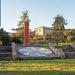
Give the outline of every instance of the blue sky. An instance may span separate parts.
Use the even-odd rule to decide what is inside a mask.
[[[58,14],[62,15],[68,22],[68,26],[67,24],[66,28],[75,28],[75,0],[1,0],[1,25],[6,31],[11,32],[11,28],[16,28],[19,20],[20,20],[20,16],[22,15],[22,11],[25,11],[27,8],[28,12],[30,21],[31,19],[30,25],[30,29],[35,30],[33,29],[39,26],[43,26],[52,27],[52,24],[54,20],[54,17]]]

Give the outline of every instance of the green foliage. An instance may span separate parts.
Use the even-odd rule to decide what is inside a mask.
[[[57,30],[64,30],[64,25],[68,24],[66,22],[66,21],[63,16],[57,15],[55,18],[55,20],[53,24],[54,29]]]
[[[30,38],[33,38],[35,35],[35,31],[31,31],[30,29]]]
[[[55,20],[53,24],[53,36],[54,42],[56,42],[58,46],[58,42],[65,40],[64,39],[64,29],[66,28],[63,26],[67,24],[65,18],[64,20],[63,16],[57,15],[55,18]]]
[[[67,38],[67,42],[72,42],[74,38],[73,36],[68,36]]]
[[[7,32],[3,30],[5,29],[2,29],[4,28],[0,29],[0,41],[2,41],[2,45],[8,45],[10,41],[10,38]]]
[[[14,42],[20,44],[21,44],[21,39],[20,41],[19,37],[14,36],[13,38],[12,36],[12,40],[11,38],[12,42]]]
[[[66,29],[64,32],[65,37],[66,35],[66,42],[73,42],[75,39],[75,30],[73,29]]]
[[[13,40],[14,41],[18,43],[21,43],[19,42],[23,43],[24,35],[24,23],[25,21],[29,21],[30,22],[28,14],[28,13],[27,9],[25,12],[22,12],[21,20],[19,21],[17,26],[19,27],[16,29],[12,29],[15,30],[16,30],[17,35],[16,33],[16,35],[17,37],[12,38]]]
[[[73,41],[75,41],[75,29],[72,30]]]

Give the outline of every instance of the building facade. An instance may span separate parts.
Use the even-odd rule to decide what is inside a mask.
[[[35,36],[40,36],[47,35],[53,33],[52,29],[48,27],[43,26],[39,26],[41,27],[35,28]]]

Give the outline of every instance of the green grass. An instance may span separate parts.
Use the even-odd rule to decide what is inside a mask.
[[[51,60],[19,60],[11,61],[13,60],[9,61],[0,61],[0,75],[61,75],[59,74],[64,75],[75,75],[75,59],[55,59]]]
[[[75,75],[75,72],[68,71],[70,72],[62,71],[37,71],[39,72],[36,71],[32,72],[34,71],[26,72],[21,72],[23,71],[15,72],[11,71],[13,72],[2,72],[4,71],[0,72],[0,75]]]
[[[43,46],[48,46],[49,43],[46,41],[40,41],[39,43]],[[58,46],[69,45],[71,45],[72,42],[66,43],[60,42],[62,43],[58,43]],[[55,43],[52,44],[55,46],[57,46],[57,44]]]
[[[48,46],[48,42],[46,41],[41,41],[37,42],[39,43],[43,46]]]
[[[58,46],[69,45],[71,45],[71,41],[70,43],[58,43]],[[52,44],[55,46],[57,46],[57,44],[55,43]]]

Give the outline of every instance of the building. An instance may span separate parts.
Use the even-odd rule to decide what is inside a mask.
[[[41,27],[35,28],[35,36],[40,36],[47,35],[53,33],[52,29],[48,27],[43,26],[39,26]]]

